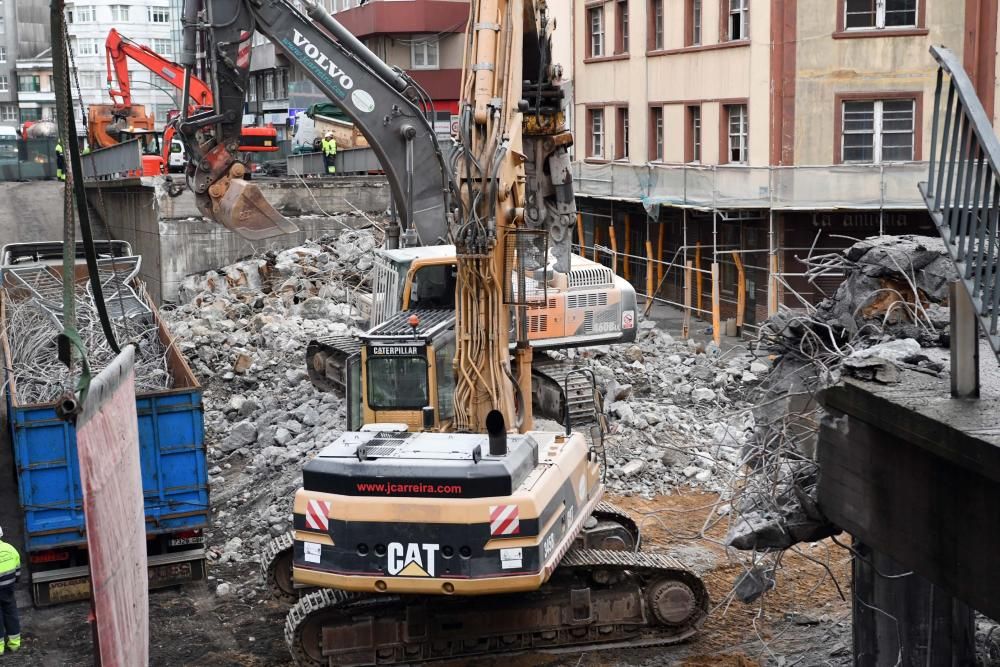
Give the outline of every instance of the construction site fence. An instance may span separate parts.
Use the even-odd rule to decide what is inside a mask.
[[[640,202],[650,211],[657,206],[670,206],[705,210],[729,209],[819,210],[842,209],[925,209],[917,184],[927,173],[927,162],[782,167],[778,166],[753,167],[738,165],[682,165],[611,163],[600,164],[576,162],[572,165],[577,194],[581,196]]]
[[[0,181],[27,181],[55,179],[57,166],[55,146],[58,141],[54,138],[28,139],[2,138],[0,142]]]

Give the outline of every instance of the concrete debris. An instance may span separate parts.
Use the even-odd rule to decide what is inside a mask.
[[[921,236],[875,237],[861,241],[844,251],[838,263],[847,275],[833,297],[824,300],[812,313],[782,310],[763,326],[758,348],[775,359],[773,367],[753,395],[754,430],[741,450],[747,466],[734,491],[734,518],[725,543],[746,550],[781,550],[800,542],[821,539],[839,531],[828,523],[816,506],[816,435],[824,413],[816,399],[817,394],[846,375],[882,383],[899,383],[903,367],[936,374],[944,368],[922,353],[922,348],[948,343],[948,283],[956,277],[954,268],[941,239]]]
[[[291,525],[291,501],[301,481],[301,464],[337,437],[345,422],[344,402],[334,395],[321,393],[310,384],[305,367],[305,347],[313,337],[352,333],[364,319],[355,302],[355,294],[363,292],[370,278],[362,266],[372,267],[371,252],[379,242],[371,230],[349,231],[286,250],[271,252],[201,275],[187,277],[180,292],[181,304],[164,312],[181,348],[204,387],[205,422],[214,515],[212,531],[207,534],[210,557],[216,565],[233,565],[255,560],[268,540],[287,531]]]
[[[737,579],[734,591],[735,597],[744,603],[749,604],[760,598],[763,594],[775,587],[774,572],[755,567],[745,572]]]

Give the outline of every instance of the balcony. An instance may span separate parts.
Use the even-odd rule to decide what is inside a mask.
[[[55,95],[54,91],[18,91],[17,98],[19,102],[34,102],[55,103]]]
[[[927,174],[927,162],[789,167],[764,167],[634,164],[613,163],[595,164],[577,162],[572,165],[578,196],[640,202],[647,206],[660,205],[703,210],[724,209],[818,210],[849,209],[864,210],[903,209],[925,210],[925,205],[917,188],[917,182]]]
[[[463,32],[469,19],[470,7],[469,2],[456,2],[448,0],[415,0],[408,2],[390,2],[382,0],[370,1],[362,6],[337,12],[334,18],[360,39],[373,35],[386,34],[449,33]]]

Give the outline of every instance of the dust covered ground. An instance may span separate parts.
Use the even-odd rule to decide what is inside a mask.
[[[725,550],[712,540],[722,540],[725,530],[720,524],[708,531],[709,539],[690,539],[717,516],[717,495],[689,489],[650,499],[610,496],[610,500],[629,510],[642,524],[647,550],[665,552],[680,558],[704,577],[711,594],[713,610],[699,635],[688,643],[677,646],[551,655],[533,654],[479,658],[467,663],[492,667],[603,665],[629,666],[742,667],[752,665],[850,665],[849,604],[840,599],[837,588],[823,564],[835,575],[845,595],[849,597],[849,554],[827,541],[785,554],[775,589],[751,606],[727,598],[744,566],[728,558]],[[211,582],[151,593],[151,664],[167,666],[291,666],[282,633],[287,606],[268,599],[260,585],[256,563],[216,565],[210,569]],[[88,664],[90,648],[87,604],[81,603],[52,608],[23,610],[24,648],[20,654],[3,656],[4,665],[49,667]],[[257,594],[249,599],[217,596],[214,588],[219,578],[256,588]],[[467,662],[453,661],[436,664],[456,667]]]

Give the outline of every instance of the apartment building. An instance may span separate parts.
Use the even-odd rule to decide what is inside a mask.
[[[962,57],[990,113],[995,119],[997,0],[592,0],[573,3],[578,192],[582,193],[584,244],[608,262],[613,238],[619,265],[645,291],[647,252],[665,264],[653,268],[656,295],[681,302],[686,260],[703,272],[707,294],[715,262],[723,301],[734,304],[741,281],[747,289],[747,325],[760,320],[782,300],[790,305],[819,300],[840,282],[836,274],[809,281],[805,257],[848,245],[851,239],[884,233],[934,233],[915,185],[926,169],[936,70],[927,48],[942,43]]]
[[[170,0],[152,0],[140,3],[127,0],[66,0],[66,19],[80,90],[80,98],[85,106],[95,103],[107,104],[111,102],[108,90],[105,42],[109,29],[114,27],[124,36],[140,44],[147,46],[168,59],[176,59],[176,25],[181,20]],[[133,103],[145,105],[147,112],[155,116],[157,129],[163,129],[169,111],[178,108],[179,93],[168,84],[137,63],[130,63],[128,67]],[[82,123],[80,107],[76,104],[77,123]],[[76,97],[75,81],[72,94]]]

